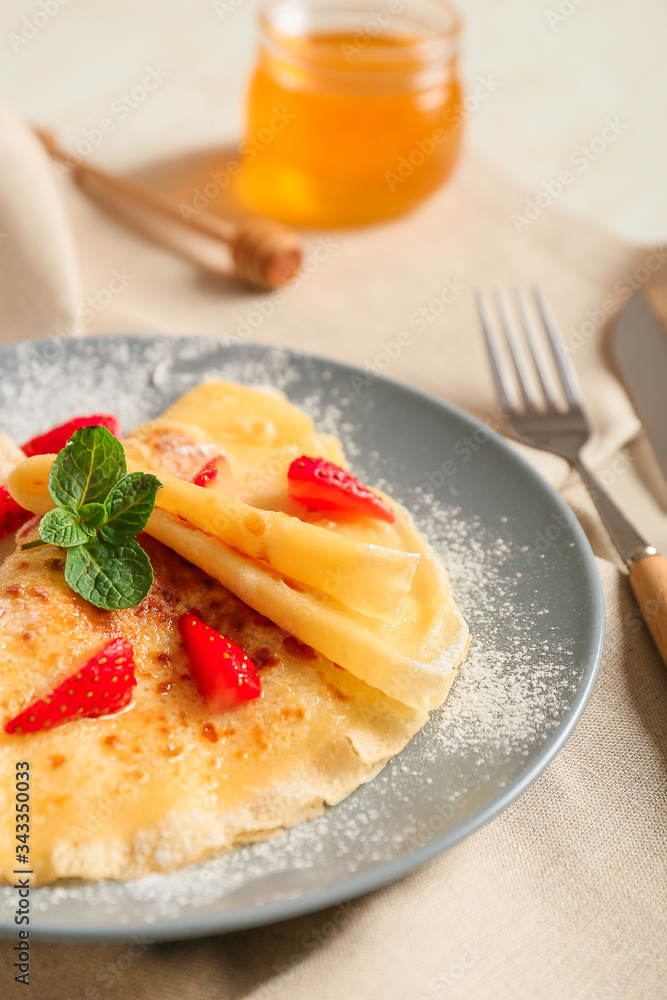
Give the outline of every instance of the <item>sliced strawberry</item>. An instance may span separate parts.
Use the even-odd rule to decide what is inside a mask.
[[[179,626],[184,647],[188,656],[191,674],[209,709],[213,712],[222,712],[242,702],[261,697],[262,685],[253,663],[240,647],[205,623],[198,611],[194,609],[179,618]]]
[[[196,485],[232,495],[236,495],[238,487],[228,460],[225,455],[219,455],[207,463],[191,481]]]
[[[132,645],[124,638],[115,638],[110,641],[78,671],[51,691],[44,699],[38,699],[11,720],[5,724],[4,731],[9,734],[28,733],[52,728],[76,717],[97,717],[119,711],[131,701],[133,690],[137,683],[134,671],[134,651]]]
[[[375,493],[361,483],[350,473],[331,462],[321,458],[313,458],[304,455],[292,462],[288,471],[288,491],[291,498],[314,510],[335,510],[374,518],[394,523],[395,515],[384,501]]]
[[[0,485],[0,541],[8,536],[13,534],[34,515],[20,506],[10,495],[6,485]]]
[[[40,435],[32,438],[23,445],[22,449],[27,456],[43,454],[56,454],[62,449],[75,431],[81,428],[89,426],[104,426],[118,438],[122,440],[122,432],[119,422],[113,415],[103,414],[98,414],[85,417],[77,417]]]

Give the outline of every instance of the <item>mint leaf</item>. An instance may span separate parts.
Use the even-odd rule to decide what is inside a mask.
[[[62,547],[69,547],[84,544],[95,534],[95,529],[80,523],[80,518],[77,511],[69,507],[58,507],[45,514],[40,523],[39,532],[40,537],[43,542]]]
[[[116,483],[106,500],[108,518],[100,533],[103,538],[113,543],[118,543],[129,538],[133,538],[144,529],[154,508],[156,495],[162,484],[154,475],[141,472],[135,472],[125,476]]]
[[[76,509],[91,502],[102,502],[121,476],[127,471],[123,447],[115,436],[103,426],[87,426],[76,431],[55,459],[50,471],[48,483],[49,492],[55,504]]]
[[[92,528],[96,528],[106,523],[107,517],[107,509],[104,503],[92,502],[85,504],[79,508],[78,515],[83,520],[84,524],[88,525]]]
[[[153,581],[153,571],[149,558],[136,541],[132,540],[115,545],[98,537],[94,540],[68,550],[65,569],[65,579],[71,589],[95,606],[107,610],[123,609],[136,606],[147,596]]]
[[[149,558],[134,539],[145,527],[155,504],[156,493],[163,485],[154,475],[138,472],[128,475],[123,447],[115,436],[103,425],[77,429],[54,460],[49,475],[48,488],[56,508],[45,515],[40,524],[40,540],[27,545],[31,547],[47,543],[68,548],[64,577],[70,588],[92,604],[106,610],[122,609],[136,606],[145,598],[153,582],[153,571]]]

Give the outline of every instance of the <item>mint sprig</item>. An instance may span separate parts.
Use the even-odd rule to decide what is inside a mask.
[[[97,607],[107,610],[115,610],[136,606],[146,597],[153,582],[153,570],[148,556],[134,539],[145,527],[154,508],[156,495],[162,484],[154,475],[138,472],[128,474],[122,445],[106,427],[90,426],[76,431],[52,463],[47,488],[56,506],[42,518],[39,531],[41,542],[67,548],[65,579],[71,589]],[[23,548],[34,548],[39,542],[31,542]]]

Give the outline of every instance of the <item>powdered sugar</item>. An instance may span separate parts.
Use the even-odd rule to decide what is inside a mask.
[[[517,613],[514,583],[516,571],[510,544],[502,538],[484,540],[486,533],[481,525],[465,519],[459,508],[451,512],[430,503],[430,518],[418,518],[422,529],[437,547],[443,547],[455,593],[469,623],[472,639],[467,658],[461,666],[457,683],[439,716],[437,739],[449,753],[458,753],[461,747],[474,748],[482,757],[490,751],[527,751],[543,731],[558,721],[564,681],[559,680],[550,658],[551,644],[542,639],[532,641],[530,625],[534,616],[549,613],[536,602],[525,613]]]

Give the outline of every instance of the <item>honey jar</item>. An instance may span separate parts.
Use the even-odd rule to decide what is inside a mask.
[[[242,146],[243,169],[237,180],[237,195],[250,210],[297,225],[333,227],[366,223],[405,213],[438,188],[450,174],[459,150],[462,118],[460,85],[456,74],[461,21],[447,0],[267,0],[260,13],[260,44],[258,60],[248,93],[246,134]]]

